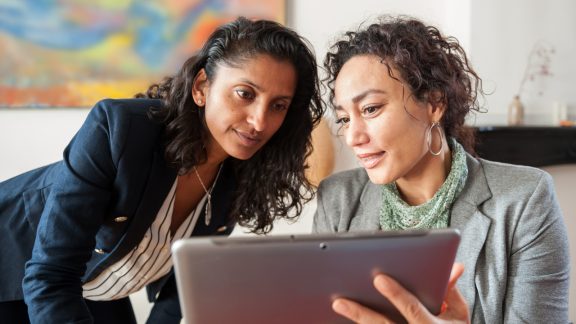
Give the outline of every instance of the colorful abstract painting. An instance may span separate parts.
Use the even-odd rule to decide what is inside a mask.
[[[90,107],[101,98],[126,98],[143,91],[152,83],[160,81],[164,76],[174,74],[185,60],[200,48],[211,32],[219,25],[232,20],[241,15],[251,18],[264,18],[284,22],[284,0],[0,0],[0,108],[86,107]]]

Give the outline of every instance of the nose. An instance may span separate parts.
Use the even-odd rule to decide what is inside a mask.
[[[264,103],[254,103],[254,104],[249,111],[247,118],[247,122],[253,127],[255,131],[260,132],[264,131],[267,125],[267,120],[268,116],[267,111],[267,105]]]
[[[360,119],[351,118],[345,130],[345,142],[349,147],[353,147],[361,145],[369,142],[369,137],[367,133],[365,123]]]

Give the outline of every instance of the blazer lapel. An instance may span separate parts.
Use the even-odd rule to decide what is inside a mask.
[[[167,167],[166,163],[161,152],[155,152],[150,175],[143,193],[140,204],[136,211],[138,219],[131,227],[131,234],[126,236],[124,244],[132,247],[140,241],[148,228],[150,227],[176,179],[177,174],[175,169]]]
[[[154,220],[160,208],[168,194],[177,176],[176,170],[167,167],[163,155],[160,151],[156,151],[151,165],[151,169],[149,177],[146,182],[146,185],[135,213],[135,218],[115,249],[111,252],[110,257],[105,260],[106,264],[112,264],[128,253],[141,241],[145,233]],[[102,263],[99,267],[103,266]]]
[[[479,206],[484,202],[492,197],[483,169],[478,160],[470,156],[467,157],[468,171],[468,177],[467,184],[458,198],[455,202],[451,211],[450,227],[458,229],[461,234],[461,240],[459,249],[455,260],[465,264],[465,270],[462,276],[458,281],[458,287],[471,307],[475,302],[475,290],[474,275],[476,271],[477,260],[486,240],[491,223],[491,219],[485,215],[479,210]]]

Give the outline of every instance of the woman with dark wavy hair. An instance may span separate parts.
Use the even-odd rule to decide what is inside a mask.
[[[135,323],[128,295],[147,286],[149,299],[155,302],[148,323],[178,323],[181,318],[170,255],[170,243],[181,238],[203,235],[228,235],[236,223],[248,226],[255,234],[271,231],[274,219],[294,217],[313,195],[312,187],[304,176],[305,160],[311,149],[311,131],[323,114],[315,57],[305,41],[292,30],[271,21],[239,19],[218,28],[210,37],[198,54],[186,61],[178,73],[151,87],[135,99],[101,101],[92,109],[83,125],[65,150],[64,160],[29,172],[0,183],[0,257],[0,315],[3,321],[18,323],[75,323]]]
[[[478,111],[477,94],[481,89],[481,82],[456,39],[443,36],[438,29],[408,17],[383,17],[381,21],[359,31],[349,32],[333,45],[325,60],[331,101],[344,141],[355,153],[362,167],[334,175],[321,183],[318,192],[318,208],[314,222],[314,232],[331,232],[455,228],[461,232],[461,241],[441,314],[433,315],[411,294],[391,278],[381,274],[374,278],[375,288],[392,302],[410,323],[472,322],[477,323],[567,323],[569,262],[567,234],[550,175],[539,169],[487,161],[473,156],[474,133],[464,123],[470,111]],[[332,305],[336,312],[359,323],[390,323],[387,317],[350,300],[339,298]]]

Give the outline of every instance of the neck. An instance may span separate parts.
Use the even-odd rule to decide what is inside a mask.
[[[206,144],[207,159],[203,164],[196,166],[199,168],[204,167],[207,169],[217,169],[222,162],[230,156],[227,153],[214,139],[210,138]]]
[[[218,144],[214,144],[213,145],[214,141],[209,141],[206,145],[207,156],[206,161],[200,164],[194,166],[204,181],[211,184],[219,170],[222,164],[229,156]],[[196,178],[195,171],[192,169],[186,173],[180,176],[181,182],[187,178]]]
[[[409,174],[397,180],[396,184],[402,198],[406,203],[412,206],[420,205],[432,199],[436,193],[444,183],[451,169],[452,159],[452,154],[448,145],[444,145],[445,149],[442,154],[438,156],[434,156],[428,153]]]
[[[217,174],[222,164],[206,163],[205,163],[195,166],[195,167],[197,171],[202,177],[202,179],[207,178],[211,178]],[[196,176],[193,174],[195,174],[193,170],[187,173],[187,174],[191,176]]]

